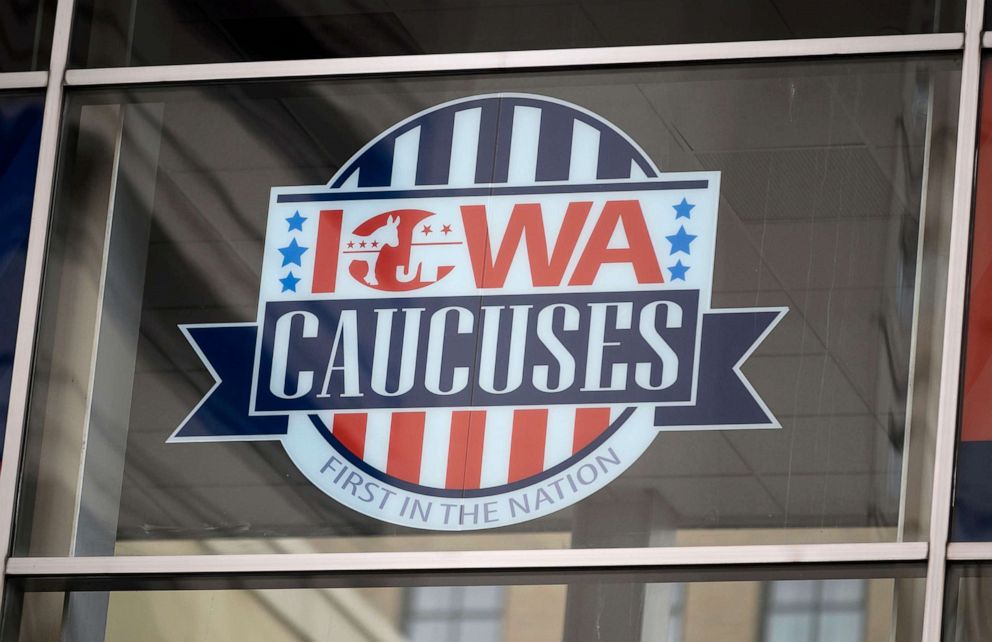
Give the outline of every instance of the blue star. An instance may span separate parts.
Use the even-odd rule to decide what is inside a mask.
[[[676,212],[676,220],[682,218],[691,219],[691,211],[696,205],[688,203],[684,197],[680,203],[673,206]]]
[[[675,234],[664,237],[671,243],[671,248],[670,255],[674,255],[678,252],[683,252],[690,255],[690,243],[698,237],[698,236],[689,234],[685,231],[684,226],[680,226],[679,231]]]
[[[303,230],[302,225],[307,219],[306,217],[302,217],[298,211],[291,217],[285,219],[289,225],[289,231],[298,230],[302,232]]]
[[[282,288],[281,292],[285,292],[289,291],[296,292],[296,287],[301,279],[294,276],[290,270],[290,273],[285,277],[279,280],[282,285]]]
[[[295,264],[302,267],[301,258],[303,254],[308,248],[300,246],[294,237],[287,247],[277,249],[283,256],[282,266],[284,267],[291,264]]]
[[[690,268],[682,264],[680,259],[674,266],[667,268],[670,272],[672,281],[677,280],[681,280],[685,281],[685,277],[686,273]]]

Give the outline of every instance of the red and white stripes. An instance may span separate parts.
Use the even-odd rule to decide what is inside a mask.
[[[321,417],[339,442],[353,454],[375,468],[401,480],[433,488],[458,489],[490,488],[522,480],[540,473],[560,463],[596,439],[622,411],[608,408],[553,408],[499,408],[484,410],[373,411],[353,413],[320,413]]]

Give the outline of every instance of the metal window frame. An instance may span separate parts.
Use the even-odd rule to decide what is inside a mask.
[[[29,89],[35,88],[39,89],[47,87],[49,74],[45,71],[33,71],[29,72],[20,72],[0,73],[0,90]]]
[[[20,463],[24,421],[26,413],[40,299],[47,236],[55,179],[59,134],[62,112],[64,70],[67,62],[73,6],[73,0],[59,0],[57,4],[49,71],[45,72],[47,80],[35,184],[14,355],[4,445],[4,452],[8,459],[8,465],[0,467],[0,568],[6,573],[6,563],[9,553]],[[4,78],[14,74],[0,74],[0,84],[4,84]],[[4,586],[0,586],[0,599],[2,599]]]
[[[947,560],[950,562],[957,562],[992,561],[992,542],[951,542],[947,548]]]
[[[710,546],[651,548],[567,549],[479,551],[343,553],[312,553],[154,556],[81,557],[70,558],[50,557],[11,558],[8,563],[6,575],[26,577],[110,575],[139,575],[146,576],[238,573],[329,572],[499,570],[563,568],[586,569],[622,568],[664,568],[689,566],[768,565],[840,563],[919,562],[927,560],[928,546],[926,542],[910,543],[858,543],[842,544]]]
[[[60,577],[81,578],[100,576],[178,578],[207,574],[223,575],[308,573],[500,571],[535,569],[575,570],[703,567],[722,568],[830,564],[927,563],[923,641],[938,642],[940,638],[946,565],[950,561],[992,560],[992,543],[948,543],[957,425],[968,250],[972,206],[982,46],[992,48],[992,32],[981,33],[984,0],[967,0],[965,32],[871,37],[852,37],[532,51],[521,51],[91,69],[66,69],[74,0],[58,0],[49,72],[0,73],[0,90],[45,89],[45,105],[4,446],[7,461],[0,471],[0,598],[8,582]],[[531,69],[750,60],[942,52],[957,52],[963,56],[948,265],[930,531],[927,542],[680,547],[665,548],[418,552],[110,557],[9,558],[11,538],[52,200],[65,88],[262,79],[281,79],[484,70]]]
[[[965,21],[965,42],[962,67],[949,248],[939,392],[929,539],[930,545],[924,607],[923,640],[938,642],[942,634],[947,552],[952,500],[963,348],[963,335],[968,277],[970,236],[974,190],[981,72],[983,0],[968,0]]]
[[[68,86],[121,85],[230,80],[345,76],[363,74],[390,74],[490,70],[558,68],[714,61],[733,61],[784,58],[948,51],[961,51],[965,36],[959,32],[934,34],[783,40],[543,50],[323,59],[88,69],[68,69],[65,80]]]

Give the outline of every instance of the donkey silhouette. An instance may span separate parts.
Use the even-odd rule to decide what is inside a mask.
[[[397,216],[390,216],[387,220],[386,224],[371,233],[367,238],[370,244],[374,241],[381,252],[382,247],[388,246],[395,247],[399,244],[398,230],[399,220]],[[365,280],[368,284],[374,286],[379,284],[376,275],[376,270],[379,257],[379,251],[374,251],[367,260],[368,270]]]

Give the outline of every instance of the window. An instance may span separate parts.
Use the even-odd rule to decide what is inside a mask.
[[[991,624],[986,606],[988,600],[990,568],[987,563],[956,564],[949,568],[946,593],[945,608],[944,639],[956,642],[976,642],[988,637]]]
[[[416,587],[409,590],[407,596],[408,603],[405,624],[406,633],[413,642],[453,642],[469,639],[485,642],[497,642],[503,638],[502,629],[504,602],[504,587],[454,587]]]
[[[11,383],[13,356],[16,338],[24,264],[31,213],[41,125],[42,99],[35,93],[25,94],[14,92],[0,93],[0,228],[5,232],[0,238],[0,297],[5,303],[0,309],[0,426],[5,426],[7,413],[7,395]]]
[[[48,68],[54,18],[55,2],[51,0],[10,0],[0,5],[0,73],[44,70]]]
[[[987,0],[737,0],[350,0],[346,3],[305,0],[9,0],[0,17],[0,640],[52,641],[526,640],[693,642],[970,642],[992,637],[982,609],[992,556],[992,499],[988,315],[992,106]]]
[[[961,30],[965,3],[894,0],[869,4],[846,1],[820,5],[799,0],[724,2],[718,0],[662,2],[595,0],[534,3],[511,0],[442,2],[415,0],[388,3],[365,0],[349,3],[316,3],[298,0],[277,3],[227,0],[204,3],[187,0],[80,0],[73,32],[71,67],[106,67],[266,60],[278,60],[622,46],[774,39],[926,33]]]
[[[815,568],[803,571],[812,581],[795,578],[770,580],[756,569],[746,570],[733,579],[710,574],[705,577],[686,572],[668,582],[663,575],[587,573],[572,583],[556,583],[553,574],[518,574],[508,583],[466,584],[454,579],[449,586],[410,585],[410,579],[356,576],[343,578],[309,576],[310,588],[279,589],[254,586],[251,579],[228,580],[227,586],[187,584],[186,590],[161,588],[145,580],[126,588],[100,592],[111,585],[89,583],[87,591],[29,590],[23,594],[19,639],[47,642],[74,633],[73,639],[81,639],[95,622],[107,641],[137,640],[238,639],[247,642],[279,642],[304,639],[361,641],[386,639],[440,642],[468,640],[525,642],[622,640],[664,642],[719,639],[728,642],[750,642],[756,639],[831,642],[881,642],[912,637],[922,618],[918,600],[923,579],[914,571],[873,568],[874,578],[825,578]],[[773,613],[762,609],[762,594],[799,593],[815,585],[815,602],[780,604]],[[813,630],[778,626],[797,613],[820,626]],[[683,597],[680,629],[669,624],[656,628]],[[782,633],[756,638],[763,621]],[[872,626],[853,627],[844,618],[850,617]],[[905,605],[893,618],[893,604]],[[495,582],[483,575],[472,582]],[[652,610],[641,606],[653,599]],[[788,632],[792,637],[774,637]]]
[[[992,437],[988,419],[988,360],[990,349],[988,341],[989,331],[987,324],[989,283],[988,279],[990,219],[990,188],[992,184],[992,159],[989,155],[990,150],[988,133],[992,127],[992,83],[987,82],[990,67],[987,61],[982,71],[986,80],[983,85],[980,144],[978,152],[974,231],[971,260],[971,275],[963,389],[963,402],[957,459],[953,529],[953,539],[965,541],[988,541],[992,536],[992,489],[986,470]]]
[[[64,160],[48,265],[27,457],[35,485],[25,490],[17,547],[19,554],[127,555],[168,552],[270,551],[273,539],[302,538],[316,551],[500,547],[573,548],[690,545],[718,537],[722,543],[914,540],[928,516],[926,472],[907,463],[926,451],[933,420],[907,405],[909,376],[916,377],[916,402],[924,406],[936,373],[923,367],[910,371],[916,271],[922,269],[919,332],[929,332],[941,291],[925,257],[939,248],[918,244],[921,216],[939,230],[943,212],[921,201],[924,171],[930,189],[948,180],[946,165],[925,160],[953,139],[955,61],[908,58],[823,65],[779,63],[644,70],[352,80],[77,92],[69,98]],[[722,172],[712,308],[788,307],[779,327],[752,354],[742,369],[783,427],[760,430],[665,430],[608,491],[491,536],[484,531],[431,535],[372,519],[325,496],[295,466],[278,441],[168,442],[215,381],[179,327],[183,324],[247,322],[255,317],[270,187],[282,185],[321,185],[366,141],[417,111],[471,93],[538,90],[612,119],[668,172],[711,170]],[[47,439],[92,446],[56,456],[44,445]],[[77,500],[61,475],[82,465],[83,482]],[[73,512],[46,510],[80,501],[80,520],[99,517],[96,524],[73,526]],[[300,202],[281,218],[319,216]],[[731,124],[743,116],[746,131]]]
[[[866,584],[863,580],[842,580],[827,582],[820,580],[793,582],[771,582],[767,586],[763,641],[768,642],[824,642],[836,640],[859,642],[865,639],[865,616]]]

